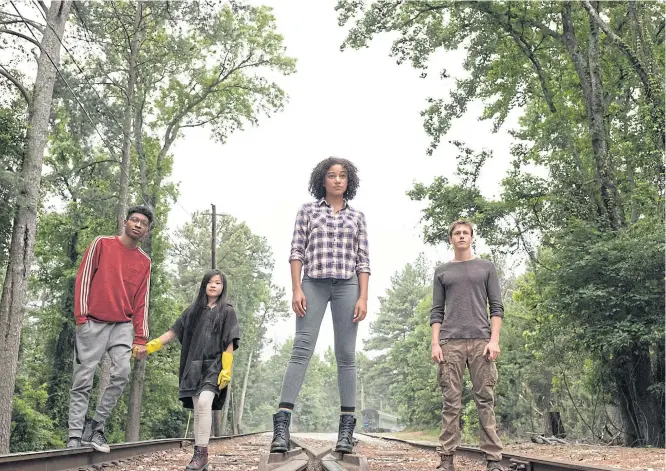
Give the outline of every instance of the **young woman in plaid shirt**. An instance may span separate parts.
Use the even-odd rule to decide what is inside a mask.
[[[284,377],[278,413],[273,416],[274,430],[271,452],[287,452],[289,443],[289,425],[296,398],[301,388],[308,364],[314,349],[325,310],[330,301],[333,322],[341,408],[338,440],[335,450],[342,453],[352,453],[353,441],[356,383],[355,348],[358,323],[365,318],[367,311],[368,285],[370,272],[365,215],[347,203],[354,198],[359,185],[356,167],[349,160],[331,157],[321,162],[312,170],[308,189],[316,201],[302,205],[297,214],[291,248],[290,260],[293,296],[292,307],[296,315],[296,333],[291,357]]]

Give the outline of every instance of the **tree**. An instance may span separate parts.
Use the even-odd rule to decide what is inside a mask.
[[[0,302],[0,334],[5,340],[0,347],[0,362],[7,367],[7,379],[0,387],[0,453],[7,453],[9,449],[11,425],[11,407],[14,390],[18,357],[18,350],[27,289],[27,284],[34,247],[37,211],[44,149],[47,137],[53,90],[60,57],[61,42],[72,2],[65,0],[59,2],[53,1],[46,12],[46,24],[40,44],[40,53],[37,62],[37,73],[31,97],[25,94],[25,86],[22,91],[29,107],[28,129],[15,218],[10,249],[10,257]],[[6,77],[10,74],[2,73]]]
[[[654,157],[663,153],[663,93],[660,85],[646,91],[645,81],[663,83],[663,51],[656,45],[662,32],[663,5],[643,3],[634,28],[622,28],[628,8],[623,4],[603,4],[619,35],[630,38],[637,28],[646,33],[645,53],[649,54],[649,62],[658,66],[646,80],[642,71],[650,69],[638,61],[627,62],[627,54],[620,54],[616,46],[601,39],[594,9],[587,11],[580,2],[463,2],[375,3],[365,9],[359,2],[340,1],[338,5],[341,25],[358,16],[344,45],[357,48],[365,45],[374,34],[387,31],[398,31],[401,37],[393,43],[392,53],[400,62],[408,60],[426,73],[429,56],[439,48],[451,50],[464,43],[469,54],[464,66],[470,74],[469,78],[460,80],[449,101],[431,99],[429,108],[423,112],[426,130],[432,139],[431,152],[449,129],[452,120],[463,115],[470,100],[477,98],[491,100],[482,117],[486,119],[494,118],[496,127],[502,124],[512,108],[529,104],[524,123],[533,119],[530,131],[516,134],[519,139],[537,141],[528,156],[540,163],[544,162],[543,155],[561,149],[569,153],[572,167],[579,172],[581,193],[593,200],[600,223],[616,229],[625,225],[622,186],[618,181],[613,143],[614,114],[620,112],[625,98],[640,111],[639,127],[647,135],[659,135],[657,146],[651,150]],[[572,136],[571,119],[586,129],[583,136]],[[659,165],[651,176],[663,179],[663,169]],[[590,163],[577,161],[580,155],[589,153]],[[656,107],[661,118],[655,122],[652,118]],[[571,91],[578,100],[570,101]]]
[[[209,126],[214,136],[221,140],[246,122],[256,124],[260,115],[280,110],[286,96],[277,85],[261,75],[271,70],[284,74],[293,72],[294,60],[284,55],[281,36],[275,32],[275,21],[269,9],[233,5],[197,4],[158,2],[131,4],[107,2],[102,4],[83,5],[77,11],[77,26],[88,36],[93,36],[92,47],[81,48],[92,83],[104,112],[101,116],[113,139],[107,146],[110,154],[115,155],[116,146],[122,149],[117,210],[119,222],[124,215],[128,181],[135,178],[140,188],[138,201],[154,209],[157,220],[166,199],[176,194],[162,183],[170,174],[171,163],[170,148],[187,127]],[[138,439],[145,362],[136,361],[130,384],[130,398],[126,440]],[[154,230],[141,246],[151,256],[155,234]],[[129,162],[135,158],[138,164],[138,172],[133,176]],[[122,124],[115,119],[115,115],[122,116]],[[111,97],[110,104],[100,98]]]
[[[251,369],[253,365],[252,361],[255,354],[259,354],[262,351],[257,347],[263,344],[262,340],[265,336],[268,326],[276,321],[289,315],[288,304],[285,298],[285,293],[284,288],[269,284],[267,296],[262,301],[262,306],[260,311],[255,335],[247,342],[255,347],[259,351],[255,353],[254,349],[251,349],[245,370],[240,397],[238,409],[238,427],[241,431],[243,427],[242,419],[245,409],[245,403],[247,391],[247,387]]]
[[[663,398],[663,364],[651,362],[660,358],[664,324],[648,315],[642,316],[639,329],[629,321],[634,312],[643,312],[648,301],[627,271],[637,251],[624,245],[629,233],[652,241],[644,249],[652,251],[655,234],[663,233],[664,192],[663,5],[654,3],[558,2],[376,2],[366,7],[361,2],[339,1],[340,24],[356,19],[343,46],[362,47],[378,32],[398,32],[391,54],[427,74],[429,58],[437,50],[465,49],[467,57],[463,66],[469,76],[458,80],[449,100],[430,99],[428,108],[422,113],[433,151],[450,128],[452,120],[462,116],[473,99],[485,100],[483,119],[493,119],[497,130],[512,109],[520,108],[519,129],[510,131],[515,139],[512,165],[502,184],[503,190],[500,199],[485,198],[478,183],[479,172],[492,153],[485,151],[477,152],[454,140],[460,151],[455,181],[440,177],[429,185],[417,184],[409,194],[413,199],[429,201],[424,213],[426,241],[431,242],[447,241],[446,227],[460,216],[470,218],[494,252],[527,254],[539,285],[539,301],[532,315],[545,317],[557,314],[596,334],[612,351],[574,342],[570,351],[593,356],[595,368],[590,368],[622,411],[625,443],[658,445],[664,441],[663,427],[643,416],[647,401]],[[611,278],[596,289],[591,273],[575,262],[582,254],[590,254],[586,264],[597,269],[595,276]],[[571,300],[588,303],[596,302],[594,315],[582,316]],[[598,294],[606,293],[621,310],[608,312],[609,298],[600,304]],[[663,279],[663,267],[658,264],[649,266],[656,279]],[[557,336],[565,336],[565,323],[552,325]],[[626,341],[621,345],[604,335],[611,331]],[[622,297],[623,290],[610,289],[616,283],[633,288]],[[558,289],[572,292],[565,305]],[[600,331],[595,319],[602,314],[606,327]],[[627,378],[624,372],[632,365],[634,377]],[[660,309],[660,304],[649,298],[652,309]],[[659,339],[644,335],[645,331],[655,332]],[[661,249],[654,259],[664,259]],[[534,166],[546,171],[536,175]],[[550,306],[551,312],[542,312],[543,306]],[[637,386],[627,389],[628,380]]]
[[[536,269],[536,282],[557,294],[542,297],[547,303],[544,308],[560,314],[556,324],[576,331],[581,351],[591,351],[600,361],[600,374],[608,380],[603,382],[615,398],[623,419],[622,433],[626,444],[660,446],[664,444],[664,331],[663,323],[664,297],[663,275],[665,271],[663,222],[644,219],[619,234],[592,231],[584,225],[571,228],[557,245],[548,262],[557,265],[557,270]],[[640,248],[635,245],[640,239]]]
[[[416,421],[429,421],[419,415],[421,411],[427,409],[431,403],[425,397],[432,393],[434,387],[427,380],[434,376],[432,365],[427,361],[428,355],[423,356],[423,345],[430,346],[430,332],[429,323],[424,318],[429,312],[428,302],[432,288],[432,271],[431,264],[421,253],[414,263],[409,263],[391,278],[391,287],[386,290],[386,295],[380,298],[380,309],[376,320],[371,324],[370,331],[371,336],[365,343],[365,351],[381,351],[372,361],[363,356],[359,357],[359,384],[363,384],[364,407],[392,411],[398,414],[409,425],[416,425]],[[415,395],[426,395],[419,400],[426,400],[425,404],[416,404]]]
[[[420,254],[415,262],[406,264],[404,269],[394,275],[391,279],[391,286],[385,296],[379,298],[380,302],[380,308],[376,320],[371,323],[370,330],[371,337],[365,344],[365,350],[384,350],[393,345],[396,341],[405,339],[412,328],[410,324],[415,311],[421,301],[432,289],[431,271],[429,264],[424,255]]]

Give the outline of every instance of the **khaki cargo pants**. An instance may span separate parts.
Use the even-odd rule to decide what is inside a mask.
[[[439,439],[440,445],[439,453],[445,455],[452,455],[461,442],[460,417],[462,385],[465,367],[469,367],[478,414],[480,426],[480,449],[485,452],[487,460],[501,460],[502,444],[497,434],[494,410],[494,397],[493,390],[498,377],[497,369],[494,361],[487,360],[483,354],[484,348],[490,339],[447,339],[439,342],[443,352],[444,361],[439,365],[438,374],[438,380],[443,394],[442,427],[442,432]]]

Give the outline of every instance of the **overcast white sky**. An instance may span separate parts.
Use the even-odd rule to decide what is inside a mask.
[[[431,182],[436,175],[450,176],[455,166],[455,150],[447,142],[432,157],[424,154],[429,142],[419,114],[428,96],[446,96],[453,80],[441,81],[437,73],[444,64],[453,76],[462,76],[463,51],[441,55],[430,79],[419,79],[418,72],[407,65],[398,66],[389,56],[390,38],[384,35],[362,51],[339,51],[346,32],[336,24],[335,0],[304,1],[261,1],[272,6],[289,55],[297,58],[297,73],[279,81],[290,97],[285,110],[269,119],[262,119],[259,126],[233,135],[225,145],[214,142],[205,130],[190,131],[174,148],[174,179],[180,182],[180,199],[169,215],[169,225],[173,228],[189,219],[189,212],[208,209],[213,202],[219,211],[230,214],[247,223],[253,232],[267,238],[276,259],[274,280],[291,294],[288,258],[295,214],[299,206],[310,199],[307,189],[309,174],[318,161],[332,155],[351,159],[359,168],[361,187],[352,205],[365,213],[368,224],[372,273],[369,292],[369,314],[360,327],[357,349],[362,349],[369,326],[379,308],[378,299],[390,285],[390,277],[423,251],[433,260],[447,261],[451,256],[446,246],[426,246],[422,239],[420,203],[413,202],[404,194],[416,182]],[[444,140],[462,140],[477,149],[491,149],[495,156],[481,176],[486,196],[498,193],[499,183],[508,165],[510,138],[505,129],[493,135],[490,123],[478,121],[482,104],[476,104],[464,118],[456,122]],[[294,334],[294,315],[289,320],[272,327],[268,337],[280,343]],[[334,344],[330,312],[323,322],[316,351],[321,352]]]

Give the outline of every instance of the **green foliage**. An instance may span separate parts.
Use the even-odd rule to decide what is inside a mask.
[[[395,341],[405,339],[412,328],[411,321],[415,310],[423,298],[431,289],[431,275],[426,258],[421,254],[414,264],[407,264],[404,269],[391,278],[392,287],[387,290],[386,296],[379,297],[380,307],[376,320],[371,323],[370,330],[372,337],[365,345],[366,350],[383,350],[393,345]]]
[[[521,348],[519,329],[533,358],[549,366],[545,371],[511,370],[514,383],[505,385],[519,390],[533,408],[568,406],[564,418],[579,432],[579,423],[597,438],[614,426],[627,444],[664,445],[664,360],[664,286],[664,91],[663,4],[644,2],[607,3],[567,2],[363,2],[339,0],[337,8],[341,25],[352,23],[343,47],[365,47],[376,34],[398,33],[390,53],[401,62],[409,62],[425,76],[435,52],[465,49],[464,77],[457,79],[448,99],[432,98],[422,114],[432,153],[449,130],[454,119],[460,118],[474,99],[486,105],[480,119],[492,119],[496,130],[503,125],[510,112],[520,109],[519,128],[509,131],[516,140],[511,150],[513,162],[502,183],[500,199],[487,198],[477,180],[481,168],[491,156],[487,151],[476,152],[455,141],[458,167],[453,179],[438,177],[431,184],[416,184],[409,197],[427,203],[423,216],[426,242],[447,242],[446,228],[461,215],[470,219],[494,254],[526,254],[530,260],[529,271],[520,283],[515,306],[525,311],[524,322],[511,332],[510,343]],[[623,424],[615,426],[607,415],[596,411],[612,405],[619,409]],[[639,410],[656,410],[657,414],[642,414]],[[440,77],[450,79],[446,69]],[[560,364],[548,363],[554,356]]]
[[[42,348],[40,348],[41,338],[35,331],[21,338],[20,355],[25,358],[21,363],[15,387],[15,395],[12,407],[12,413],[11,448],[12,452],[31,451],[42,449],[57,448],[64,445],[64,438],[51,418],[48,403],[48,395],[47,380],[49,372],[48,364]],[[25,353],[31,354],[26,357]]]
[[[387,357],[392,373],[392,383],[389,390],[397,405],[401,423],[409,427],[431,426],[441,420],[441,393],[437,379],[436,367],[430,359],[431,343],[431,330],[429,325],[430,309],[432,305],[432,297],[426,297],[421,302],[411,320],[412,330],[405,340],[397,341]]]
[[[25,123],[17,108],[11,107],[0,107],[0,269],[4,272],[9,255],[9,248],[14,217],[15,198],[16,198],[17,173],[20,168],[23,158],[23,148],[25,136]]]
[[[16,387],[17,393],[13,401],[11,439],[11,452],[26,452],[43,449],[60,448],[65,445],[46,410],[47,391],[44,384],[34,389],[26,378],[18,375]]]
[[[558,294],[549,299],[547,309],[560,315],[559,322],[565,323],[580,332],[579,340],[585,348],[605,355],[637,343],[653,343],[664,337],[663,315],[664,309],[664,233],[661,221],[641,220],[625,231],[604,233],[577,224],[562,232],[549,263],[553,270],[537,269],[537,282],[554,290]]]

